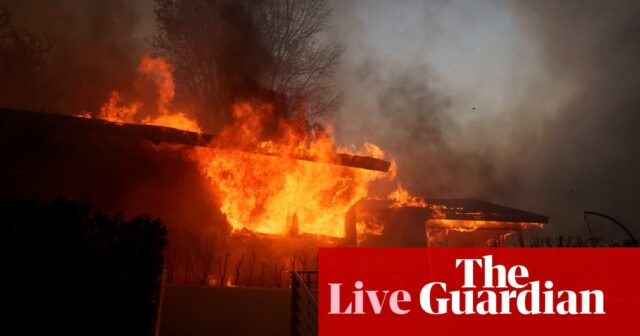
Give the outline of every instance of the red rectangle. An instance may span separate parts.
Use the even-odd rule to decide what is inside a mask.
[[[616,335],[637,333],[640,308],[640,249],[616,248],[481,249],[321,249],[319,259],[320,335],[413,335],[417,334],[478,335],[532,335],[549,334]],[[465,280],[465,261],[456,266],[457,259],[480,259],[483,269],[478,265],[479,261],[467,261],[468,274],[473,273],[473,289],[471,279],[467,278],[468,288],[462,288]],[[539,292],[540,313],[531,305],[534,292]],[[456,290],[460,292],[460,314],[454,314]],[[485,270],[488,263],[492,263],[491,282],[486,284]],[[432,284],[430,294],[425,288],[421,305],[421,294],[425,285],[433,282],[446,284],[446,291],[441,284]],[[433,313],[442,313],[446,307],[446,313],[439,315],[428,313],[427,301]],[[473,298],[468,306],[464,304],[466,296]],[[360,290],[355,287],[357,281],[363,282]],[[331,307],[331,287],[335,296]],[[362,310],[358,309],[358,301],[362,302]],[[535,290],[537,280],[540,290]]]

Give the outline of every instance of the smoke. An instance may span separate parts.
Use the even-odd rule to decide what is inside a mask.
[[[413,192],[431,197],[473,197],[495,200],[512,194],[509,190],[519,183],[516,176],[509,174],[510,166],[497,162],[495,146],[501,143],[499,134],[492,127],[501,120],[501,114],[490,111],[508,104],[502,99],[497,101],[489,98],[499,95],[495,92],[509,80],[493,76],[491,86],[484,85],[489,75],[500,69],[491,58],[491,54],[469,35],[470,25],[474,25],[479,38],[487,40],[488,47],[495,50],[504,46],[488,39],[504,18],[481,5],[453,5],[440,2],[429,3],[405,2],[391,6],[382,2],[369,5],[339,3],[335,9],[338,36],[345,39],[346,53],[338,84],[344,92],[344,106],[335,117],[336,131],[341,141],[349,143],[368,141],[379,145],[398,161],[400,182]],[[486,18],[468,17],[475,9],[490,16],[492,24],[485,23]],[[501,26],[500,33],[508,37]]]
[[[35,99],[30,103],[17,106],[11,102],[0,102],[4,106],[10,105],[15,107],[69,114],[78,113],[82,111],[97,112],[101,104],[106,101],[111,90],[130,88],[132,75],[141,56],[150,50],[149,43],[145,40],[153,28],[152,1],[100,0],[93,1],[73,0],[52,1],[42,0],[19,1],[7,0],[6,7],[12,12],[12,25],[20,30],[52,39],[55,43],[50,51],[45,70],[43,91],[30,93]]]
[[[600,211],[619,219],[638,235],[640,229],[635,208],[638,201],[640,158],[640,134],[637,130],[640,120],[638,109],[640,101],[637,91],[640,86],[640,65],[637,60],[640,55],[640,21],[636,20],[640,12],[640,4],[632,1],[617,1],[605,3],[598,1],[574,1],[552,2],[548,1],[534,4],[523,2],[514,7],[514,12],[524,32],[535,44],[542,63],[541,73],[525,103],[528,116],[522,116],[523,123],[537,116],[535,101],[544,98],[539,92],[550,87],[556,92],[566,92],[558,107],[550,112],[544,123],[537,128],[523,128],[523,139],[536,137],[534,132],[544,135],[536,141],[525,145],[521,139],[517,145],[528,151],[524,161],[528,163],[527,167],[520,166],[522,173],[532,173],[527,186],[538,199],[529,196],[529,202],[547,206],[569,225],[579,212],[586,210]],[[614,234],[617,229],[609,223],[598,223],[600,228],[607,224],[611,229],[608,233]]]
[[[619,1],[612,4],[597,1],[527,2],[484,1],[480,2],[444,1],[392,3],[334,2],[335,33],[347,47],[338,82],[344,92],[344,106],[335,116],[337,137],[348,143],[366,141],[377,143],[398,160],[399,179],[410,191],[430,197],[474,197],[549,215],[552,220],[543,234],[588,235],[582,216],[584,210],[600,211],[617,218],[638,234],[634,205],[640,184],[637,174],[639,164],[637,94],[640,78],[638,60],[640,23],[637,19],[639,6],[631,1]],[[594,234],[613,239],[626,238],[610,223],[593,220]]]

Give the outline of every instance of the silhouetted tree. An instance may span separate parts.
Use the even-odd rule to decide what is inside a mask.
[[[336,43],[321,40],[320,35],[325,29],[331,13],[323,0],[278,0],[274,1],[252,0],[156,0],[155,10],[159,32],[154,38],[154,45],[159,53],[169,59],[175,67],[178,101],[199,112],[201,121],[214,129],[222,127],[231,120],[231,105],[238,99],[251,98],[262,90],[276,92],[286,98],[289,117],[297,114],[296,108],[303,105],[308,114],[320,114],[335,106],[337,98],[328,81],[334,72],[341,54],[341,47]]]
[[[276,262],[275,261],[272,265],[274,272],[275,282],[275,286],[278,288],[282,287],[283,281],[283,274],[286,267],[286,263],[282,264],[280,264]]]
[[[180,261],[180,256],[179,258],[178,250],[173,246],[169,245],[165,251],[165,259],[166,279],[167,283],[174,283],[174,276],[176,268]]]
[[[219,286],[226,286],[226,280],[227,276],[228,264],[230,254],[229,250],[227,250],[224,255],[223,257],[219,257],[218,264],[220,277],[220,281]]]
[[[255,266],[256,256],[255,246],[253,246],[251,252],[251,258],[249,264],[249,269],[248,286],[252,286],[254,269]]]
[[[263,262],[260,264],[262,265],[261,270],[260,282],[260,286],[263,287],[265,286],[265,280],[266,264],[267,263]]]
[[[242,265],[244,261],[244,253],[242,253],[240,258],[238,262],[236,263],[235,272],[235,277],[234,282],[235,280],[235,286],[238,287],[240,283],[240,272]]]
[[[202,232],[198,233],[192,233],[190,238],[192,245],[194,271],[197,278],[197,283],[203,285],[208,285],[210,276],[214,267],[213,263],[215,256],[215,249],[217,240],[217,236],[215,234],[207,232]]]

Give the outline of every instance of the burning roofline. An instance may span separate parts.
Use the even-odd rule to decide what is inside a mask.
[[[0,119],[4,127],[37,129],[45,132],[50,131],[63,131],[99,135],[124,137],[151,141],[155,144],[168,143],[197,147],[210,147],[216,136],[212,134],[192,132],[169,127],[152,125],[125,123],[119,123],[98,119],[93,119],[57,114],[4,108],[0,108]],[[387,161],[371,157],[341,153],[336,153],[334,158],[321,158],[308,155],[296,154],[286,156],[298,160],[331,164],[354,168],[384,172],[388,172],[391,164]],[[253,149],[237,148],[240,150],[253,152],[257,154],[273,156],[282,156],[282,154],[269,152],[264,152]]]
[[[423,201],[425,205],[420,207],[413,206],[391,207],[393,201],[386,199],[375,199],[369,198],[360,201],[356,206],[359,211],[372,212],[388,211],[408,209],[424,213],[426,218],[431,219],[471,221],[499,222],[504,223],[527,223],[543,225],[549,223],[549,217],[540,214],[508,207],[485,201],[473,199],[427,199]]]

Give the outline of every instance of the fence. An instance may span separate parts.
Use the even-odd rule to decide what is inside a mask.
[[[318,271],[291,271],[291,302],[292,306],[291,325],[291,336],[314,336],[318,334],[318,303],[317,299],[318,287]]]

